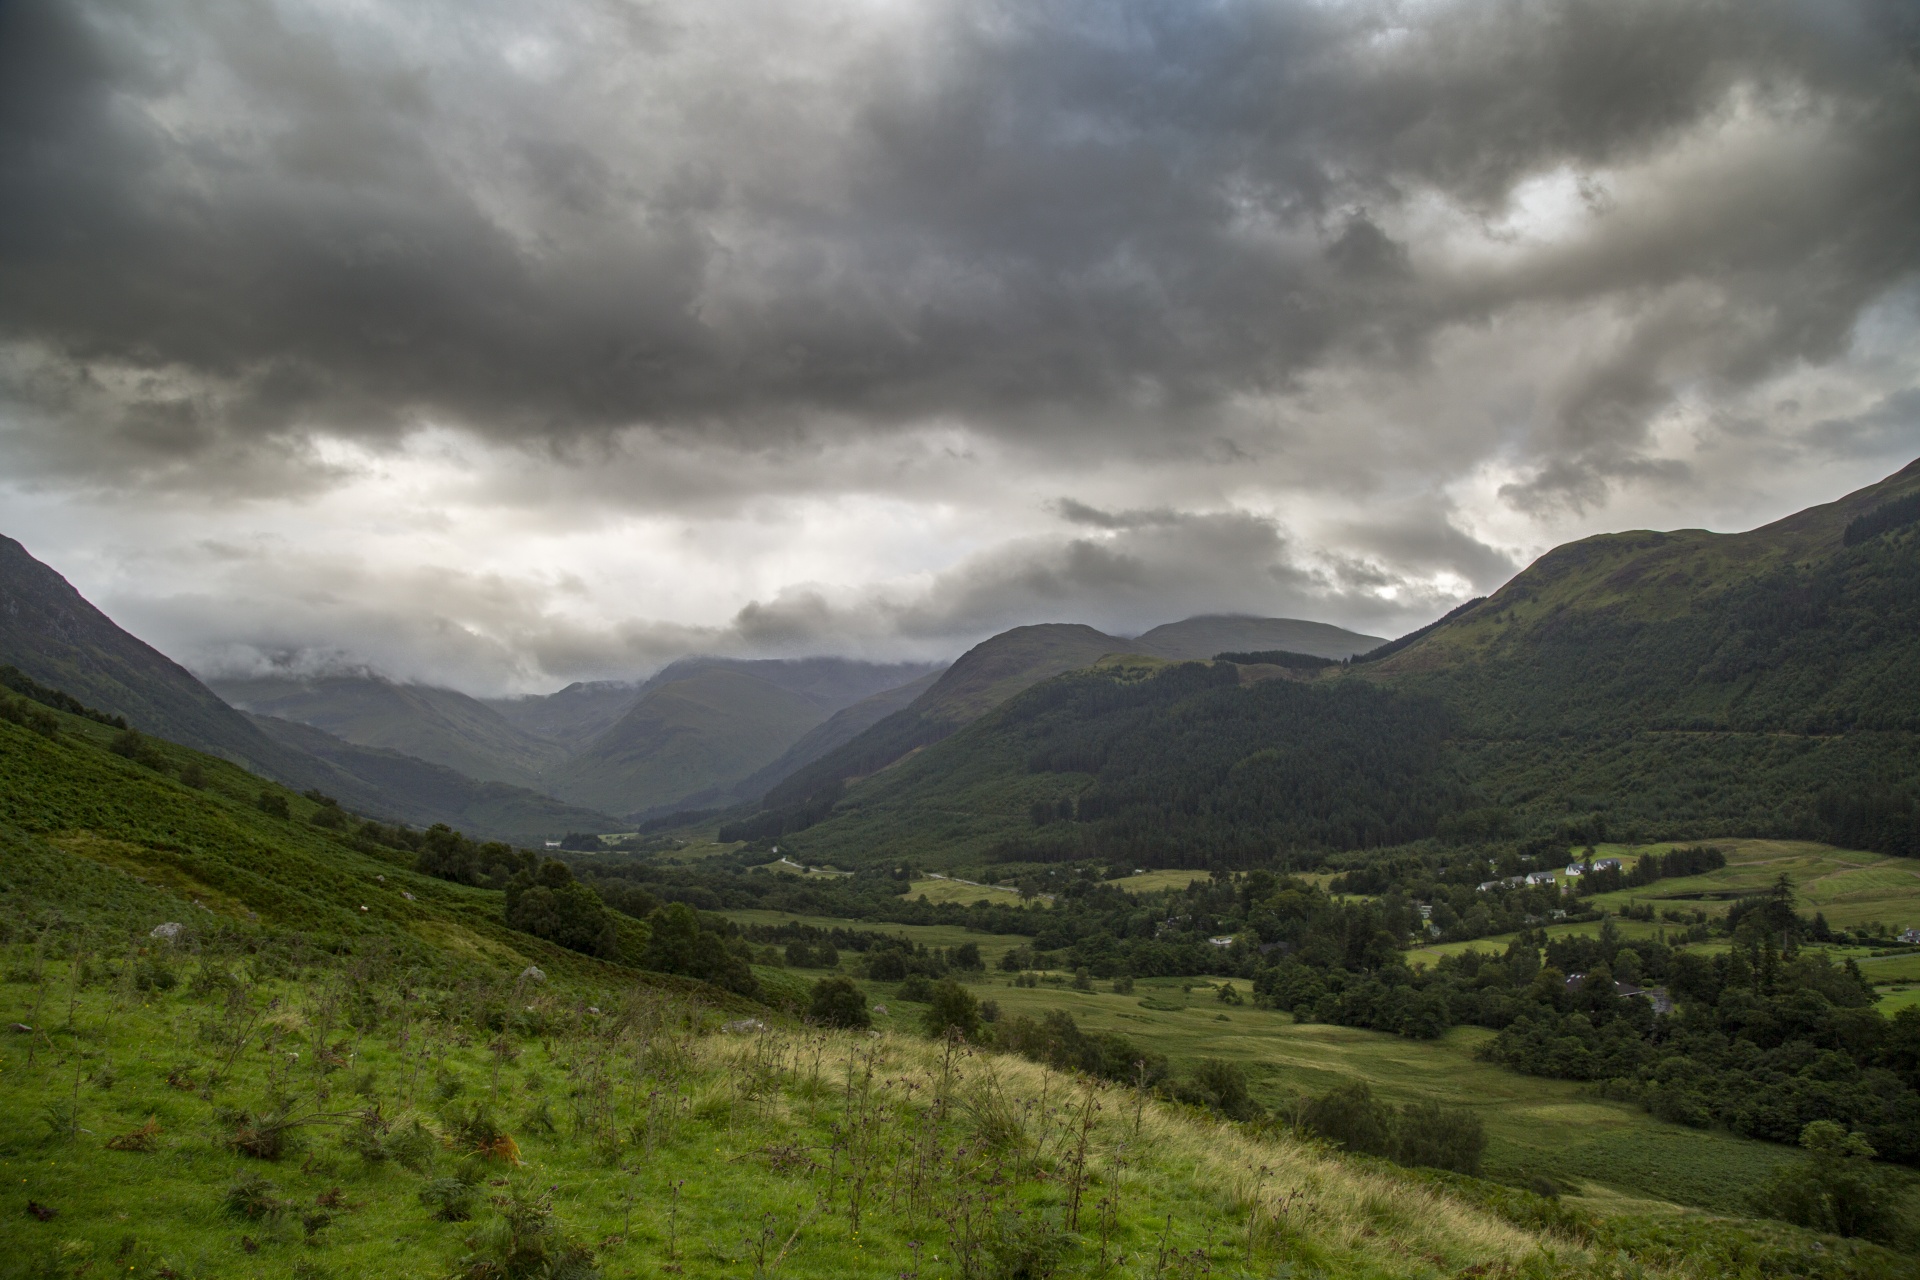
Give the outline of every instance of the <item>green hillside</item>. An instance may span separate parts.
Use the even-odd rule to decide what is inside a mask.
[[[370,675],[305,678],[269,677],[209,680],[209,687],[231,705],[249,712],[310,725],[353,744],[389,749],[452,768],[478,780],[503,782],[538,790],[542,775],[565,759],[564,747],[519,729],[493,709],[454,690],[399,684]]]
[[[1543,821],[1553,806],[1600,811],[1618,829],[1671,834],[1801,835],[1886,852],[1920,854],[1914,786],[1920,775],[1920,526],[1908,522],[1847,545],[1848,525],[1920,492],[1920,463],[1875,486],[1748,533],[1614,534],[1557,548],[1487,600],[1395,654],[1354,668],[1359,675],[1442,701],[1459,716],[1463,766],[1493,800]]]
[[[1040,624],[1003,632],[969,650],[908,706],[885,717],[851,739],[793,771],[764,795],[760,814],[727,824],[722,838],[769,838],[813,824],[837,802],[849,780],[874,774],[906,756],[943,739],[1025,689],[1058,674],[1088,665],[1124,647],[1124,642],[1084,625]]]
[[[1848,526],[1920,490],[1920,469],[1749,534],[1633,534],[1588,540],[1552,551],[1499,592],[1384,656],[1313,674],[1266,668],[1107,662],[1029,689],[960,734],[880,740],[889,727],[914,730],[903,713],[771,792],[769,815],[725,829],[741,839],[783,838],[809,860],[844,865],[903,856],[944,868],[1086,859],[1168,866],[1240,866],[1473,834],[1544,838],[1794,836],[1899,854],[1920,853],[1920,523],[1894,524],[1848,542]],[[871,776],[842,791],[817,775],[863,746],[900,747],[924,748],[885,773],[875,769],[904,752],[875,751]]]

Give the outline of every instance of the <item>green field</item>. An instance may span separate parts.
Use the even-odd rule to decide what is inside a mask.
[[[1145,871],[1108,882],[1115,887],[1134,893],[1147,893],[1171,890],[1183,890],[1194,880],[1207,880],[1207,872],[1187,869]]]
[[[1599,894],[1583,900],[1614,914],[1634,904],[1705,909],[1711,917],[1724,914],[1728,901],[1769,890],[1781,873],[1791,878],[1802,913],[1821,912],[1835,928],[1853,929],[1878,923],[1896,932],[1920,923],[1920,862],[1801,841],[1733,839],[1712,842],[1727,852],[1728,866],[1705,875],[1657,881],[1653,885]],[[1513,935],[1501,935],[1464,942],[1435,944],[1410,951],[1410,960],[1418,964],[1467,950],[1502,951]],[[1682,928],[1666,920],[1637,921],[1614,915],[1612,924],[1627,938],[1675,937]],[[1643,854],[1671,850],[1672,844],[1596,846],[1594,857],[1619,857],[1630,867]],[[1876,983],[1920,979],[1920,958],[1908,970],[1879,962],[1866,972]],[[1600,921],[1548,925],[1548,937],[1598,933]],[[1859,948],[1835,952],[1863,960],[1869,952]],[[1717,944],[1695,944],[1697,949],[1713,951]]]
[[[1920,925],[1920,862],[1803,841],[1736,839],[1712,841],[1728,853],[1728,866],[1705,875],[1658,881],[1646,887],[1596,895],[1590,901],[1614,911],[1631,902],[1673,903],[1684,902],[1714,910],[1735,897],[1766,891],[1783,872],[1792,880],[1803,912],[1821,912],[1834,927],[1853,929],[1881,923],[1895,931]],[[1596,856],[1621,856],[1630,864],[1634,854],[1667,850],[1671,845],[1638,846],[1630,853],[1621,845],[1596,848]]]
[[[906,896],[909,900],[923,898],[933,904],[950,903],[966,905],[979,901],[985,901],[1011,905],[1023,905],[1029,900],[1051,905],[1051,895],[1037,895],[1031,900],[1023,898],[1017,889],[987,884],[969,883],[947,876],[932,875],[912,881]]]
[[[776,925],[793,922],[825,929],[840,928],[905,937],[917,944],[933,947],[951,948],[970,942],[978,946],[989,968],[993,968],[1003,954],[1030,941],[1026,936],[985,933],[950,925],[914,925],[792,914],[768,910],[742,909],[714,913],[739,923]]]
[[[1186,983],[1227,982],[1217,979],[1137,980],[1134,994],[1088,993],[1061,987],[1016,988],[997,979],[977,989],[1009,1015],[1066,1008],[1086,1030],[1119,1032],[1143,1048],[1165,1054],[1178,1068],[1208,1056],[1244,1063],[1263,1103],[1278,1110],[1299,1094],[1317,1094],[1350,1079],[1366,1080],[1388,1102],[1431,1100],[1470,1110],[1482,1118],[1489,1134],[1487,1169],[1492,1176],[1520,1178],[1538,1174],[1588,1189],[1599,1199],[1624,1198],[1739,1212],[1749,1189],[1797,1154],[1781,1146],[1659,1122],[1634,1105],[1603,1100],[1578,1083],[1525,1076],[1474,1058],[1474,1049],[1493,1034],[1480,1028],[1456,1028],[1439,1041],[1422,1042],[1364,1030],[1317,1024],[1295,1025],[1289,1014],[1221,1003],[1207,984],[1183,993]],[[1183,1006],[1175,1011],[1144,1007],[1143,1000]]]

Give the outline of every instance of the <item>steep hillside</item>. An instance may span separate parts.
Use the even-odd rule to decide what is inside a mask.
[[[901,739],[921,754],[848,788],[831,784],[877,771],[846,768],[852,751],[904,722],[904,712],[774,789],[769,814],[728,828],[738,838],[782,838],[815,862],[910,855],[930,866],[1087,857],[1206,867],[1264,856],[1299,857],[1436,836],[1449,815],[1481,814],[1467,826],[1541,838],[1798,836],[1891,853],[1920,854],[1920,522],[1895,520],[1920,487],[1920,466],[1881,484],[1745,535],[1626,533],[1558,548],[1497,593],[1379,658],[1300,679],[1248,683],[1252,668],[1135,667],[1116,661],[1033,688],[960,734]],[[1432,746],[1415,765],[1395,754],[1419,742]],[[808,777],[830,764],[846,770],[836,778]],[[1346,747],[1325,735],[1357,734]]]
[[[771,761],[830,714],[817,701],[742,671],[718,665],[699,668],[686,677],[649,688],[614,726],[550,777],[553,793],[571,801],[624,814],[702,803],[708,796],[725,795],[729,787]]]
[[[559,744],[569,754],[584,748],[618,721],[641,695],[641,685],[636,682],[601,681],[575,682],[552,694],[480,700],[515,727],[528,734]]]
[[[312,726],[355,745],[387,749],[449,767],[478,780],[503,782],[538,789],[542,774],[565,760],[565,748],[516,727],[495,710],[454,690],[396,683],[374,676],[336,676],[311,678],[274,677],[208,680],[209,687],[228,703],[245,711]]]
[[[357,845],[348,827],[315,825],[325,807],[212,756],[149,738],[136,760],[110,751],[115,731],[65,715],[52,738],[0,720],[0,883],[0,911],[16,920],[52,908],[105,934],[147,930],[162,920],[179,920],[198,933],[220,928],[299,931],[318,943],[350,946],[374,940],[431,965],[514,970],[531,962],[564,973],[606,972],[608,967],[504,925],[499,894],[416,874],[409,854]],[[259,802],[263,795],[285,805],[283,814],[268,813]]]
[[[417,826],[441,822],[481,837],[534,845],[572,831],[598,832],[619,829],[621,822],[606,813],[567,803],[541,792],[500,782],[482,781],[447,767],[395,751],[349,743],[311,726],[265,716],[249,716],[265,734],[284,745],[329,764],[339,778],[349,779],[374,797],[398,794],[406,796],[405,820]],[[374,816],[393,816],[384,808],[365,809]],[[336,797],[359,809],[360,805],[337,793]]]
[[[732,791],[741,799],[754,800],[801,768],[846,744],[885,718],[908,707],[938,681],[943,671],[936,670],[900,687],[880,692],[842,709],[804,735],[777,759],[736,785]]]
[[[1245,867],[1305,852],[1392,845],[1430,835],[1442,819],[1470,803],[1445,747],[1452,720],[1438,704],[1359,682],[1243,681],[1233,664],[1147,664],[1111,659],[1027,690],[977,722],[854,788],[826,822],[785,838],[811,860],[845,867],[898,857],[936,866],[1055,863],[1091,859],[1143,866]]]
[[[449,771],[394,753],[359,747],[317,733],[265,732],[261,725],[227,704],[183,668],[117,626],[58,575],[10,539],[0,538],[0,662],[12,664],[40,683],[63,689],[88,704],[124,717],[138,729],[227,759],[300,790],[319,789],[357,810],[386,819],[423,824],[444,820],[485,835],[520,838],[563,833],[566,824],[547,825],[562,813],[588,817],[539,795],[448,776]],[[463,792],[476,807],[457,807],[454,799]]]
[[[1360,634],[1327,624],[1303,620],[1210,614],[1156,627],[1129,641],[1125,647],[1131,651],[1180,660],[1205,660],[1225,651],[1250,652],[1281,650],[1340,660],[1369,651],[1384,642],[1382,638]]]
[[[37,681],[63,690],[100,710],[124,716],[135,727],[260,770],[295,785],[307,786],[328,780],[325,768],[274,742],[171,659],[121,629],[82,596],[55,571],[33,558],[17,541],[0,536],[0,662],[12,664]]]
[[[984,641],[963,655],[914,701],[816,759],[796,769],[765,793],[760,814],[723,827],[724,838],[762,838],[810,825],[837,801],[848,780],[873,774],[909,754],[946,737],[1019,692],[1060,673],[1089,665],[1104,655],[1125,648],[1125,642],[1090,627],[1076,624],[1042,624],[1013,629]]]
[[[1754,835],[1798,834],[1886,852],[1920,854],[1920,811],[1914,804],[1920,769],[1920,524],[1873,521],[1874,513],[1920,506],[1919,462],[1877,485],[1744,534],[1638,532],[1603,536],[1555,549],[1488,599],[1395,653],[1353,669],[1359,675],[1439,698],[1460,715],[1459,743],[1492,800],[1520,809],[1548,791],[1612,819],[1615,828],[1673,824]]]

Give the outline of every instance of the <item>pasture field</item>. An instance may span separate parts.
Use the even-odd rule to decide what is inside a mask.
[[[1012,905],[1021,905],[1029,900],[1023,898],[1017,890],[988,884],[969,883],[943,875],[930,875],[924,878],[912,881],[907,896],[908,900],[924,897],[932,904],[953,903],[965,906],[977,901],[986,901]],[[1051,895],[1039,895],[1032,900],[1051,906]]]
[[[1645,1201],[1740,1213],[1749,1190],[1798,1155],[1782,1146],[1657,1121],[1634,1105],[1601,1099],[1579,1083],[1525,1076],[1476,1058],[1473,1051],[1493,1034],[1481,1028],[1457,1027],[1439,1041],[1425,1042],[1364,1030],[1319,1024],[1296,1025],[1288,1014],[1219,1002],[1216,987],[1188,983],[1227,983],[1225,978],[1137,980],[1133,995],[1076,991],[1068,987],[1016,988],[996,976],[975,992],[998,1003],[1002,1017],[1065,1008],[1088,1031],[1118,1032],[1145,1049],[1165,1054],[1179,1071],[1208,1056],[1238,1062],[1248,1070],[1258,1100],[1279,1111],[1300,1095],[1317,1094],[1352,1079],[1364,1080],[1387,1102],[1430,1101],[1468,1109],[1481,1117],[1488,1131],[1487,1173],[1505,1179],[1544,1175],[1563,1185],[1590,1184],[1595,1208],[1610,1200]],[[895,1021],[910,1008],[889,1002]],[[1232,979],[1235,989],[1246,995],[1246,983]]]
[[[1783,872],[1791,879],[1802,911],[1823,913],[1831,925],[1852,929],[1880,922],[1896,930],[1920,925],[1920,861],[1850,850],[1804,841],[1738,839],[1709,841],[1727,852],[1728,866],[1704,875],[1659,881],[1649,886],[1596,895],[1590,901],[1615,911],[1631,902],[1670,903],[1688,901],[1712,910],[1715,904],[1767,890]],[[1667,850],[1668,845],[1636,846],[1636,853]],[[1624,856],[1619,853],[1597,849],[1597,856]]]
[[[1438,943],[1411,949],[1407,952],[1408,962],[1415,965],[1427,964],[1443,956],[1454,955],[1473,950],[1488,954],[1503,953],[1516,935],[1506,934],[1460,942]],[[1629,939],[1663,938],[1674,942],[1684,937],[1684,928],[1664,921],[1646,922],[1611,916],[1612,922],[1622,937]],[[1544,930],[1549,938],[1598,935],[1602,927],[1603,921],[1586,921],[1548,925]],[[1710,949],[1710,944],[1693,944],[1699,949]]]
[[[1146,893],[1170,890],[1183,890],[1194,880],[1207,880],[1208,872],[1187,869],[1145,871],[1108,882],[1121,889],[1133,893]]]
[[[1027,936],[985,933],[950,925],[914,925],[784,913],[772,910],[742,909],[712,913],[743,925],[758,924],[776,925],[793,922],[825,929],[839,928],[906,937],[917,944],[933,947],[953,948],[971,941],[978,946],[990,971],[1006,952],[1027,944],[1031,940]],[[802,970],[797,972],[816,976],[823,971]]]

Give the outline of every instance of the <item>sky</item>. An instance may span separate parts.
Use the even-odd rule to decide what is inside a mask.
[[[940,659],[1015,624],[1071,620],[1126,634],[1201,612],[1307,617],[1391,637],[1493,589],[1556,543],[1624,527],[1746,529],[1875,481],[1920,455],[1920,9],[1905,0],[1408,0],[657,0],[116,0],[0,3],[0,523],[123,625],[203,674],[366,670],[490,695],[641,675],[687,652]]]

